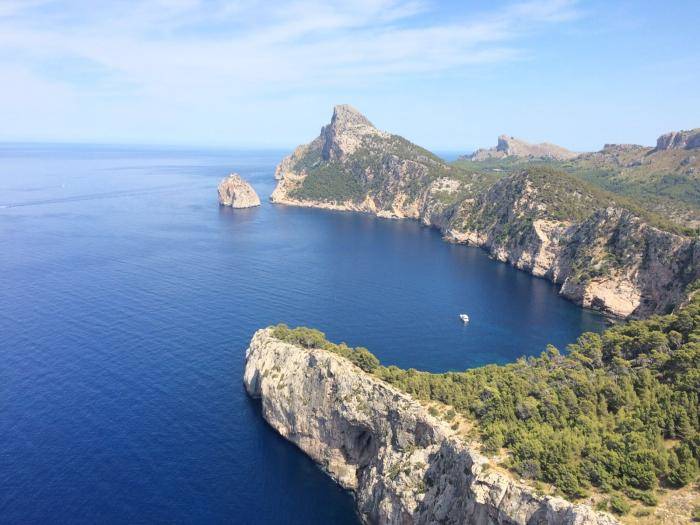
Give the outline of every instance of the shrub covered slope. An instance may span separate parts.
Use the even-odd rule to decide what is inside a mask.
[[[698,400],[700,389],[700,300],[696,299],[676,313],[613,326],[602,334],[584,333],[564,356],[551,345],[540,357],[523,358],[509,365],[492,365],[465,371],[438,374],[382,366],[368,350],[329,343],[322,332],[304,327],[291,329],[281,324],[275,328],[274,337],[306,347],[322,348],[343,355],[365,371],[373,374],[419,399],[445,403],[475,422],[485,450],[494,453],[504,448],[508,451],[506,465],[521,477],[550,482],[570,498],[583,497],[593,487],[604,492],[620,491],[631,497],[653,505],[655,490],[660,486],[679,487],[692,483],[698,473],[700,434]]]

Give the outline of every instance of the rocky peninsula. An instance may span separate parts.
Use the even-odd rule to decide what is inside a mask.
[[[578,304],[620,317],[638,317],[667,312],[685,299],[687,286],[700,276],[700,242],[696,236],[685,235],[656,216],[630,204],[624,198],[587,183],[562,171],[537,165],[527,166],[511,174],[491,174],[451,164],[403,138],[377,129],[367,118],[349,105],[335,107],[331,121],[311,143],[300,146],[280,163],[275,172],[277,185],[271,197],[274,203],[366,212],[389,218],[412,218],[441,230],[447,241],[483,247],[496,259],[561,285],[560,293]],[[687,146],[695,143],[694,135],[686,133],[661,142]],[[513,140],[503,145],[508,152],[515,147]],[[538,152],[554,155],[551,149]]]
[[[618,522],[608,514],[595,512],[590,507],[570,503],[561,498],[541,495],[498,470],[489,467],[487,459],[460,439],[447,425],[431,415],[413,398],[362,370],[345,358],[320,348],[305,348],[274,338],[272,328],[256,331],[246,353],[244,384],[250,396],[261,400],[263,417],[276,431],[299,447],[336,481],[354,494],[359,514],[365,523],[397,524],[418,523],[473,524],[612,525]]]
[[[261,202],[257,194],[251,185],[236,173],[232,173],[221,181],[218,186],[218,197],[220,205],[236,208],[246,208],[260,206]]]
[[[532,159],[546,159],[565,160],[575,158],[578,154],[560,146],[549,143],[531,144],[523,140],[507,135],[500,135],[498,139],[496,148],[480,149],[471,154],[461,157],[461,159],[476,161],[481,161],[489,159],[500,159],[508,157],[516,157]]]

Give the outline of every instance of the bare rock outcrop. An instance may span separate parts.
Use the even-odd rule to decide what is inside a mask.
[[[443,423],[432,417],[412,398],[361,370],[342,357],[321,349],[306,349],[273,338],[271,328],[257,331],[247,349],[244,383],[249,395],[261,400],[263,417],[278,432],[307,454],[340,485],[353,492],[359,514],[366,523],[389,524],[415,524],[532,525],[612,525],[618,522],[609,515],[596,512],[584,505],[574,505],[560,498],[538,495],[530,488],[493,469],[486,468],[487,459],[468,446]]]
[[[700,128],[696,128],[692,130],[686,130],[671,132],[660,136],[657,140],[656,150],[659,151],[673,149],[689,149],[700,148]]]
[[[337,160],[345,158],[354,153],[362,144],[364,137],[385,137],[389,135],[379,130],[363,115],[352,106],[344,104],[335,106],[330,124],[322,128],[321,135],[323,139],[322,154],[323,158],[327,160],[333,159]]]
[[[260,206],[261,202],[257,194],[251,185],[236,173],[233,173],[221,181],[218,186],[218,197],[220,205],[229,206],[235,208],[246,208]]]
[[[560,146],[548,143],[532,144],[508,135],[502,135],[498,137],[496,148],[480,149],[469,155],[461,157],[463,159],[477,161],[481,161],[494,158],[517,157],[533,159],[543,159],[566,160],[576,157],[578,154]]]

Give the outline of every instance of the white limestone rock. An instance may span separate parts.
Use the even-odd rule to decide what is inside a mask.
[[[218,186],[218,196],[220,205],[229,206],[235,208],[246,208],[260,206],[261,202],[257,194],[251,185],[237,174],[233,173],[221,181]]]
[[[393,524],[554,525],[613,525],[618,523],[611,515],[597,512],[585,505],[572,504],[560,498],[536,494],[532,489],[500,472],[484,467],[488,460],[464,443],[446,424],[429,415],[421,405],[409,396],[360,369],[344,358],[323,349],[306,349],[276,339],[270,328],[256,331],[247,350],[244,383],[249,395],[261,400],[263,417],[281,435],[299,447],[342,487],[353,491],[359,515],[365,523]]]

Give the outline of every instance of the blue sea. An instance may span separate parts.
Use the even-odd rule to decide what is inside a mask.
[[[540,353],[549,342],[562,348],[585,330],[602,330],[605,320],[560,298],[554,285],[494,261],[479,249],[445,243],[438,232],[411,221],[383,220],[364,215],[271,205],[267,199],[274,186],[273,171],[283,151],[204,151],[169,148],[5,144],[0,146],[0,509],[1,523],[131,523],[229,523],[298,524],[357,523],[351,496],[340,489],[307,458],[263,423],[258,404],[247,397],[241,382],[246,345],[255,330],[277,322],[321,328],[331,340],[366,346],[385,363],[434,371],[459,370]],[[264,202],[261,207],[242,211],[218,207],[216,196],[217,181],[234,170],[252,182]],[[465,327],[457,317],[464,311],[473,320]]]

